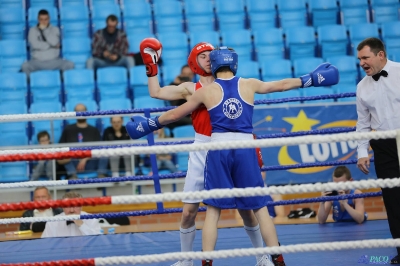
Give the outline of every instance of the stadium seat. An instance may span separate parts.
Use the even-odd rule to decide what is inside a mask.
[[[252,61],[247,61],[243,62],[240,62],[239,66],[238,67],[237,73],[236,75],[240,77],[247,78],[253,78],[260,79],[260,73],[259,66],[258,62]]]
[[[389,54],[389,59],[396,62],[400,62],[400,52],[396,53],[394,53],[390,55]]]
[[[53,120],[51,121],[32,121],[32,135],[31,140],[33,144],[38,144],[37,138],[36,136],[39,132],[43,131],[47,131],[49,133],[52,143],[56,143],[59,141],[62,131],[63,120]],[[42,102],[40,103],[32,103],[30,109],[30,113],[48,113],[61,112],[62,108],[61,103],[57,102]]]
[[[139,32],[142,33],[144,32],[149,33],[153,33],[152,26],[153,28],[152,20],[151,7],[149,3],[145,1],[128,1],[130,2],[125,1],[123,8],[124,22],[124,27],[129,37],[130,36],[134,35]]]
[[[162,67],[162,71],[163,75],[162,74],[164,85],[168,85],[172,82],[174,81],[175,77],[181,73],[181,70],[182,66],[180,65],[175,65],[171,64]]]
[[[2,81],[0,84],[0,103],[5,102],[16,101],[25,104],[28,90],[27,83],[27,78],[25,73],[0,73],[0,80]]]
[[[64,89],[66,97],[66,101],[67,100],[75,98],[78,99],[82,98],[89,99],[94,99],[95,86],[94,75],[93,70],[89,69],[73,69],[64,72]]]
[[[185,50],[164,50],[162,56],[163,60],[163,64],[164,66],[173,65],[183,66],[183,65],[187,64],[187,62],[188,52]]]
[[[116,0],[88,0],[89,4],[92,8],[97,5],[105,5],[116,4],[119,2]]]
[[[1,72],[19,72],[23,63],[27,60],[26,49],[26,41],[22,40],[15,40],[9,39],[11,40],[0,40],[0,64]]]
[[[192,125],[189,125],[185,126],[180,126],[173,129],[173,132],[174,138],[193,138],[195,134],[195,133],[194,129]],[[187,171],[189,154],[188,152],[181,152],[177,153],[177,160],[178,170],[181,171]]]
[[[186,33],[181,32],[177,32],[173,33],[171,32],[167,32],[169,33],[159,33],[158,35],[158,39],[159,39],[163,46],[163,52],[167,50],[188,50],[188,38],[186,34]]]
[[[291,67],[292,69],[291,61],[289,60],[281,59],[278,59],[274,60],[274,67],[271,67],[271,62],[267,61],[261,62],[261,70],[262,80],[265,81],[271,81],[278,80],[286,78],[290,78],[293,76]]]
[[[133,103],[133,105],[134,109],[149,108],[158,108],[165,107],[165,104],[163,100],[153,98],[149,96],[143,96],[139,97],[135,97]]]
[[[381,24],[381,26],[382,38],[385,44],[386,50],[388,55],[397,54],[395,53],[400,53],[400,21],[395,21],[391,22],[386,22]]]
[[[247,0],[247,5],[246,3],[248,15],[250,22],[250,27],[252,31],[259,29],[266,29],[275,27],[277,23],[276,22],[277,19],[275,5],[275,0],[266,0],[262,1],[256,0]]]
[[[0,146],[13,146],[28,145],[27,127],[28,123],[24,122],[12,122],[10,123],[0,123],[0,136],[1,134],[0,142]]]
[[[304,97],[315,96],[325,95],[334,94],[333,89],[329,88],[321,87],[317,88],[311,87],[313,88],[309,88],[303,89],[303,93],[302,91]],[[334,102],[334,99],[321,99],[323,100],[319,100],[305,101],[305,103],[310,104],[317,103]]]
[[[65,107],[65,111],[68,112],[74,112],[74,109],[77,104],[82,104],[86,106],[88,112],[89,111],[97,111],[98,109],[97,103],[94,100],[90,99],[83,98],[79,99],[78,98],[74,98],[67,101],[66,100]],[[88,124],[89,124],[95,127],[97,126],[97,119],[95,118],[91,119],[87,119]],[[70,119],[66,121],[68,124],[72,124],[76,123],[76,119]]]
[[[365,23],[369,23],[370,21],[369,11],[368,0],[340,0],[340,10],[341,24],[348,25]]]
[[[28,0],[27,2],[29,3],[29,7],[38,7],[49,6],[53,6],[55,5],[55,1],[53,0]]]
[[[11,162],[7,163],[0,163],[0,183],[20,182],[29,181],[28,170],[28,163],[26,162]]]
[[[326,25],[318,27],[318,40],[320,47],[321,57],[325,58],[340,55],[347,55],[347,36],[346,27],[343,25]]]
[[[208,31],[215,30],[215,18],[213,9],[213,5],[211,0],[205,0],[201,1],[195,0],[185,0],[184,3],[185,15],[187,27],[187,31],[192,33],[196,31],[204,31],[202,30]]]
[[[314,57],[316,53],[315,54],[316,48],[315,31],[313,27],[303,26],[297,27],[292,27],[285,30],[286,36],[286,45],[289,52],[289,56],[291,60],[307,57]]]
[[[51,24],[58,27],[59,23],[58,22],[58,12],[57,8],[52,5],[47,5],[43,6],[34,6],[29,8],[28,11],[28,27],[30,28],[36,26],[38,23],[38,12],[43,9],[48,11],[50,19],[50,24]]]
[[[360,42],[366,38],[372,37],[376,37],[379,38],[378,25],[374,23],[370,23],[366,24],[365,23],[361,24],[357,24],[349,25],[349,30],[350,42],[351,48],[353,55],[357,57],[357,47]]]
[[[132,91],[133,99],[137,97],[145,96],[149,96],[148,87],[148,78],[146,75],[146,68],[143,66],[134,66],[136,67],[132,67],[129,71],[130,83],[130,87]],[[158,77],[161,75],[157,75]]]
[[[40,71],[37,71],[30,74],[30,81],[31,97],[33,101],[37,103],[41,102],[56,101],[60,101],[61,84],[60,75],[60,71],[56,70],[44,70]]]
[[[83,5],[77,6],[78,5],[65,6],[60,9],[60,22],[63,38],[70,38],[89,37],[89,12],[88,7],[82,4]]]
[[[281,0],[277,0],[278,14],[280,27],[287,28],[297,26],[307,26],[307,15],[306,4],[304,0],[293,1]]]
[[[262,62],[266,60],[275,59],[283,59],[284,55],[285,47],[284,49],[283,34],[282,29],[276,28],[272,28],[268,29],[262,30],[261,29],[253,32],[254,44],[258,62]]]
[[[155,19],[158,19],[162,17],[177,17],[182,18],[183,14],[183,10],[181,1],[169,1],[168,4],[165,4],[165,1],[153,3],[153,10]]]
[[[286,98],[301,97],[301,95],[300,90],[288,90],[290,91],[277,92],[268,94],[269,98],[269,99],[273,100]],[[298,101],[293,101],[295,102],[289,102],[278,104],[274,104],[274,106],[277,105],[286,105],[299,104],[302,102]]]
[[[309,58],[301,58],[293,60],[292,59],[294,71],[294,76],[297,77],[307,74],[313,71],[318,66],[323,63],[323,62],[322,58],[311,57]]]
[[[25,4],[25,1],[19,0],[1,0],[0,3],[0,8],[24,8]]]
[[[99,102],[99,110],[127,110],[132,109],[132,104],[130,100],[125,98],[123,99],[115,98],[113,99],[109,99],[103,100]],[[108,127],[111,126],[111,119],[112,118],[108,117],[107,118],[103,118],[101,119],[102,127],[102,131]],[[126,123],[129,119],[125,117],[125,121]]]
[[[201,31],[197,32],[191,32],[189,35],[190,42],[190,46],[191,48],[195,46],[197,44],[201,42],[207,42],[211,43],[215,47],[220,45],[220,37],[218,32],[214,31]]]
[[[76,69],[82,69],[86,68],[86,62],[91,55],[91,41],[89,38],[85,37],[80,37],[82,38],[68,38],[62,40],[62,46],[63,58],[64,58],[73,62],[74,64]]]
[[[238,29],[234,30],[225,30],[221,32],[222,44],[222,45],[234,48],[238,55],[242,63],[244,61],[248,61],[252,60],[252,48],[251,33],[249,30],[241,29]]]
[[[342,83],[332,86],[333,91],[338,94],[341,93],[355,93],[357,89],[357,86],[354,84],[341,84]],[[340,102],[354,102],[356,101],[356,97],[347,97],[345,98],[338,98],[337,101]]]
[[[158,33],[163,32],[161,33],[174,32],[183,32],[183,21],[182,17],[159,17],[154,20],[155,22],[156,30]]]
[[[399,20],[399,11],[400,5],[399,1],[395,0],[371,0],[371,5],[373,18],[373,22],[379,24],[386,22],[395,21]]]
[[[27,106],[24,98],[16,99],[12,101],[0,98],[0,114],[4,115],[13,114],[26,114],[27,112]]]
[[[219,30],[236,30],[245,28],[245,11],[244,4],[242,0],[230,0],[228,5],[225,0],[215,0],[215,5],[216,15],[218,20]]]
[[[155,38],[155,37],[152,33],[146,32],[136,32],[136,33],[128,35],[129,51],[131,53],[139,53],[140,51],[140,43],[143,39],[148,38]]]
[[[358,78],[358,74],[356,58],[353,56],[338,56],[334,57],[330,57],[326,60],[338,68],[340,76],[340,84],[350,84],[355,85],[357,82]]]
[[[78,6],[87,5],[87,1],[85,0],[58,0],[58,5],[60,8],[61,9],[68,6]]]
[[[1,38],[2,40],[15,39],[23,40],[25,37],[25,13],[23,9],[19,7],[12,8],[0,8],[0,20]]]
[[[128,81],[126,68],[122,67],[108,67],[106,68],[101,68],[97,70],[97,85],[99,92],[100,100],[108,99],[113,98],[126,98],[127,96]]]
[[[106,27],[106,18],[110,15],[116,15],[119,21],[118,28],[121,28],[121,20],[120,9],[119,5],[115,4],[105,4],[107,3],[101,4],[97,4],[97,0],[92,8],[92,24],[93,32],[95,32],[100,29],[102,29]]]
[[[203,31],[208,31],[206,32],[214,31],[215,29],[215,18],[213,13],[208,14],[210,15],[196,16],[191,16],[186,18],[187,32],[194,33],[200,33]]]
[[[316,28],[323,25],[328,25],[337,24],[338,12],[338,7],[336,1],[328,0],[309,0],[309,8],[312,18],[313,26]]]

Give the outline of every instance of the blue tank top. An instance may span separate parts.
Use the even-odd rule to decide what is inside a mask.
[[[210,115],[212,128],[212,132],[217,133],[232,132],[249,133],[253,133],[252,119],[254,106],[244,101],[240,95],[239,90],[239,77],[234,76],[230,79],[225,80],[217,79],[215,81],[221,88],[223,95],[221,102],[217,105],[209,109],[208,111]]]
[[[333,201],[333,210],[332,217],[335,222],[343,222],[354,221],[354,220],[346,210],[341,210],[339,201]],[[353,199],[348,199],[348,204],[354,209],[355,207],[355,203],[354,205]],[[364,216],[364,221],[367,220],[367,215],[365,211]],[[352,189],[349,194],[354,194],[355,190],[353,189]]]

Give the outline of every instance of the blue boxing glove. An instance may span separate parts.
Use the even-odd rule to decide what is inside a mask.
[[[150,133],[159,129],[163,127],[158,121],[158,117],[148,118],[147,118],[143,116],[133,116],[130,121],[126,124],[126,129],[129,135],[132,139],[138,139],[149,134]]]
[[[339,73],[337,68],[329,63],[324,63],[320,65],[317,68],[309,74],[304,75],[300,77],[300,78],[302,82],[302,86],[300,87],[304,88],[312,86],[316,87],[323,86],[329,86],[337,84],[339,81]]]

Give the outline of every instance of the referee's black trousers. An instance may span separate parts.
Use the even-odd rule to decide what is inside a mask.
[[[400,170],[397,150],[396,141],[395,139],[381,139],[377,140],[370,140],[370,144],[374,152],[374,159],[376,173],[378,178],[382,179],[389,178],[400,177]],[[396,187],[392,188],[383,188],[382,191],[383,199],[387,214],[388,218],[389,227],[393,238],[400,238],[400,187]],[[400,256],[400,247],[397,247],[397,251]]]

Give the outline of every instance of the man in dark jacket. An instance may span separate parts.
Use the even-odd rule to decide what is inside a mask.
[[[52,209],[53,208],[49,208],[47,209],[40,209],[28,210],[24,212],[22,217],[51,217],[61,213],[62,209],[58,208]],[[19,230],[22,231],[27,230],[31,230],[34,232],[43,232],[45,228],[46,222],[35,222],[33,223],[21,223],[20,226]],[[41,187],[37,187],[34,191],[34,201],[43,201],[50,200],[51,196],[48,189],[43,186],[39,186]]]

